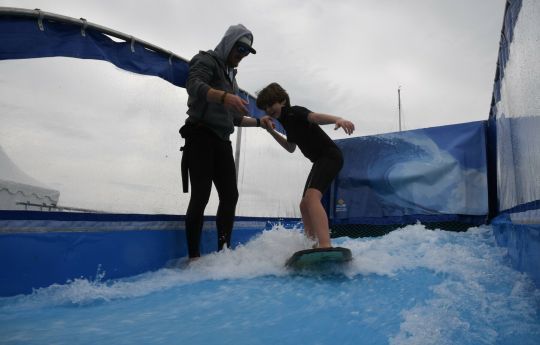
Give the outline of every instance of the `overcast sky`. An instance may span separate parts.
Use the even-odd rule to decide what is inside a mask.
[[[271,82],[279,82],[290,94],[292,103],[304,106],[314,111],[333,114],[350,119],[356,126],[355,136],[398,131],[398,108],[397,89],[401,85],[402,128],[412,129],[482,120],[488,117],[504,8],[504,0],[256,1],[160,1],[52,0],[46,1],[0,0],[0,6],[42,10],[76,18],[84,17],[89,21],[139,38],[189,59],[198,51],[214,48],[230,24],[242,23],[252,31],[257,54],[248,56],[240,64],[237,78],[241,87],[252,94]],[[153,201],[155,208],[128,206],[127,210],[170,213],[185,207],[187,198],[179,193],[178,163],[179,159],[177,130],[185,118],[185,91],[156,78],[132,75],[106,63],[57,58],[0,62],[1,145],[17,164],[35,178],[61,191],[65,202],[81,204],[79,199],[69,196],[83,181],[96,180],[96,184],[107,182],[139,193],[131,194],[132,199],[159,189],[175,203]],[[240,176],[240,214],[264,215],[250,208],[256,200],[272,200],[270,213],[294,215],[310,164],[299,153],[289,154],[273,143],[266,133],[253,129],[244,132],[243,143],[248,147],[243,154]],[[82,156],[94,156],[102,163],[96,163],[91,175],[73,180],[71,167]],[[116,169],[126,175],[102,176],[107,167],[119,165]],[[334,139],[346,137],[327,126],[326,130]],[[81,194],[90,199],[96,192],[94,187]],[[144,183],[133,170],[145,171]],[[101,208],[97,204],[87,203],[83,206]],[[51,163],[57,167],[49,171]],[[158,189],[155,179],[161,181]]]

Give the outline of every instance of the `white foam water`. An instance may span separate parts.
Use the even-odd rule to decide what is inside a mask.
[[[168,342],[180,338],[193,344],[215,343],[256,344],[283,343],[364,344],[537,344],[540,337],[540,292],[526,275],[513,270],[507,262],[506,251],[496,245],[490,226],[473,228],[461,233],[426,229],[421,223],[394,231],[383,237],[355,239],[343,238],[333,240],[335,245],[351,249],[354,260],[340,275],[331,277],[294,275],[283,266],[290,254],[313,245],[299,230],[289,230],[279,227],[262,233],[244,245],[205,256],[189,264],[183,259],[171,267],[125,279],[108,281],[103,278],[92,281],[78,279],[66,284],[36,290],[33,294],[0,299],[0,323],[4,329],[0,334],[0,343],[18,343],[21,338],[28,344],[48,342],[68,343],[73,341],[73,327],[83,327],[88,337],[78,335],[77,343],[92,343],[96,332],[103,335],[99,343],[119,343],[144,339],[138,329],[142,328],[154,335],[144,341],[149,344]],[[280,334],[291,335],[284,339]]]

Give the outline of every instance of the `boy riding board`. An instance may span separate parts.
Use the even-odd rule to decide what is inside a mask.
[[[313,165],[306,182],[300,206],[305,235],[309,238],[318,241],[313,248],[331,248],[328,220],[326,212],[321,202],[322,196],[341,169],[343,164],[343,159],[341,151],[328,135],[318,125],[335,124],[335,129],[343,128],[346,134],[352,134],[355,128],[352,122],[336,116],[313,112],[301,106],[291,106],[289,97],[286,91],[277,83],[271,83],[258,93],[257,102],[257,107],[267,113],[266,118],[270,117],[279,121],[286,131],[286,138],[270,127],[265,128],[283,148],[292,153],[298,146],[306,158],[310,159]]]

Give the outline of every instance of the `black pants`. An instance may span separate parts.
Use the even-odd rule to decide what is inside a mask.
[[[189,258],[200,257],[200,243],[204,217],[204,211],[211,193],[212,184],[213,182],[218,193],[219,203],[216,218],[216,223],[218,235],[218,251],[226,245],[230,247],[231,235],[234,222],[236,205],[238,200],[238,191],[236,181],[236,174],[231,142],[222,140],[206,128],[187,125],[182,128],[181,133],[186,140],[182,159],[187,166],[191,188],[190,200],[186,215],[186,233]]]

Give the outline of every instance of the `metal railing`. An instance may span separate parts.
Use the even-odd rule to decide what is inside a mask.
[[[39,208],[40,211],[49,211],[70,212],[76,212],[99,213],[108,213],[104,211],[82,208],[74,207],[60,206],[56,204],[34,203],[28,201],[26,202],[17,202],[16,205],[24,206],[26,211],[28,211],[30,207],[34,207]]]

